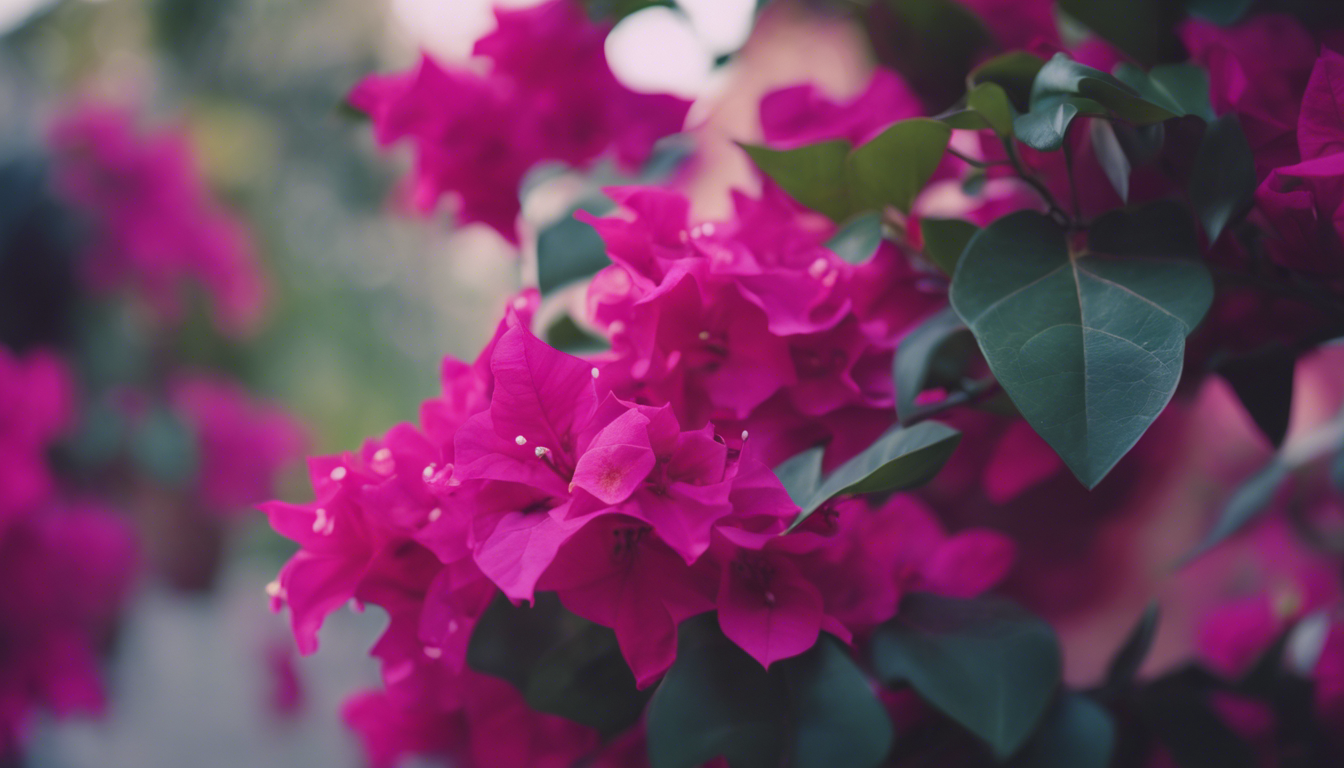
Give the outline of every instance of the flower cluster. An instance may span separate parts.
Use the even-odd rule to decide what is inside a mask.
[[[130,112],[91,104],[71,109],[53,124],[49,137],[55,163],[55,186],[65,201],[88,218],[92,239],[81,267],[90,287],[98,291],[127,289],[169,325],[182,319],[191,287],[203,289],[210,299],[217,327],[236,336],[255,329],[264,306],[265,286],[249,241],[240,223],[216,205],[201,182],[184,136],[171,132],[143,135]]]
[[[571,0],[553,0],[527,9],[496,10],[497,29],[476,43],[474,55],[488,61],[483,73],[474,68],[446,68],[426,55],[415,72],[367,78],[349,96],[350,103],[373,118],[379,143],[389,144],[408,138],[416,151],[416,170],[412,200],[427,211],[445,194],[456,197],[460,221],[485,223],[515,242],[520,186],[528,170],[542,161],[556,161],[583,168],[610,151],[625,168],[634,168],[648,157],[656,140],[682,129],[690,103],[669,95],[636,93],[618,82],[607,64],[603,47],[608,29],[588,21],[580,4]]]
[[[13,357],[0,346],[0,392],[4,393],[0,424],[4,477],[0,481],[0,583],[6,585],[0,597],[0,716],[0,762],[20,756],[40,710],[58,716],[97,711],[104,705],[99,661],[133,576],[136,549],[130,527],[118,517],[94,506],[69,504],[58,497],[46,461],[46,450],[72,422],[72,385],[62,365],[50,354],[36,352],[24,358]]]

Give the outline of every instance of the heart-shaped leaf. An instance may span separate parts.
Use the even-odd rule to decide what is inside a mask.
[[[981,231],[968,245],[950,287],[951,304],[975,336],[994,375],[1028,421],[1087,487],[1094,487],[1145,432],[1173,395],[1183,363],[1184,340],[1207,311],[1212,298],[1212,279],[1197,260],[1193,229],[1182,209],[1173,204],[1156,204],[1131,215],[1118,211],[1101,218],[1091,229],[1088,253],[1070,253],[1065,231],[1043,214],[1022,211],[1000,219]]]
[[[970,240],[979,230],[973,223],[956,219],[938,219],[926,218],[920,220],[920,230],[924,243],[924,255],[948,276],[954,275],[956,265]]]
[[[872,637],[871,650],[874,669],[883,683],[909,683],[920,696],[989,744],[1000,759],[1012,755],[1027,741],[1049,707],[1061,679],[1061,653],[1051,626],[1012,603],[995,598],[957,599],[917,593],[906,596],[895,619],[881,626]]]
[[[806,503],[800,505],[801,511],[789,529],[795,528],[827,501],[836,496],[904,490],[922,485],[932,479],[951,456],[961,438],[961,433],[941,423],[928,421],[906,429],[897,428],[889,431],[864,451],[841,466],[824,480]]]
[[[1209,122],[1215,118],[1210,99],[1210,80],[1207,70],[1193,64],[1166,64],[1155,67],[1147,73],[1133,64],[1122,62],[1114,70],[1115,77],[1135,90],[1141,97],[1178,115],[1193,115]]]
[[[1029,108],[1031,91],[1035,78],[1046,62],[1037,55],[1024,51],[1014,51],[991,58],[978,66],[968,75],[968,87],[973,88],[978,85],[986,83],[996,84],[1001,87],[1015,109],[1020,112],[1026,112]]]
[[[1113,76],[1073,60],[1063,53],[1058,53],[1042,67],[1033,84],[1032,95],[1032,110],[1035,111],[1037,103],[1045,99],[1062,95],[1075,95],[1095,101],[1117,116],[1138,125],[1160,122],[1179,115],[1166,108],[1143,98],[1135,89]]]
[[[788,682],[790,711],[793,727],[793,758],[788,764],[797,768],[876,768],[890,751],[894,735],[890,716],[874,694],[872,686],[838,641],[824,634],[814,648],[802,656],[784,661],[780,666]]]
[[[844,220],[852,211],[846,184],[846,161],[852,146],[848,141],[836,140],[823,142],[786,150],[777,150],[766,147],[746,144],[741,145],[756,166],[799,203],[838,222]]]

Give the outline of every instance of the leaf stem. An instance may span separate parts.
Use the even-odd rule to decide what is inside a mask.
[[[985,168],[1012,165],[1011,161],[1007,160],[994,160],[988,161],[973,158],[949,146],[946,148],[946,152],[968,164],[976,168]]]
[[[1004,139],[1003,143],[1009,158],[1010,163],[1019,177],[1036,191],[1042,198],[1049,208],[1049,212],[1062,226],[1071,227],[1073,223],[1072,219],[1059,203],[1047,186],[1026,168],[1019,155],[1016,148],[1010,139]]]
[[[995,394],[999,389],[999,383],[994,379],[988,378],[970,382],[958,391],[951,394],[943,400],[916,411],[904,424],[906,428],[930,419],[944,412],[954,408],[977,403]]]

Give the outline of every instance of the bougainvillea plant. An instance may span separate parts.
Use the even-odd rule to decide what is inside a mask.
[[[760,140],[740,144],[758,172],[760,191],[736,193],[727,218],[699,220],[678,183],[607,188],[611,215],[581,213],[533,243],[541,285],[518,293],[475,361],[444,360],[441,395],[422,404],[419,424],[400,424],[355,452],[310,459],[313,502],[266,504],[273,527],[300,547],[268,589],[277,610],[287,605],[300,651],[314,652],[324,617],[346,605],[382,607],[390,620],[376,647],[385,687],[353,697],[343,712],[377,767],[417,754],[472,766],[1046,766],[1327,766],[1344,759],[1344,607],[1340,595],[1344,416],[1287,435],[1296,370],[1309,366],[1337,402],[1344,360],[1323,345],[1344,335],[1344,33],[1333,5],[1202,0],[874,0],[813,10],[851,16],[867,31],[879,67],[857,97],[836,101],[807,83],[775,91],[759,102]],[[627,166],[648,157],[655,138],[681,129],[685,103],[629,92],[608,70],[601,47],[611,19],[652,3],[591,3],[552,0],[530,9],[497,11],[498,29],[477,44],[478,68],[454,70],[427,60],[413,73],[370,77],[351,95],[382,141],[411,141],[417,201],[450,195],[463,222],[481,221],[516,241],[521,179],[543,160],[585,169],[606,155]],[[1065,684],[1058,625],[1102,602],[1126,578],[1110,540],[1157,514],[1147,480],[1213,443],[1189,427],[1211,382],[1230,388],[1266,444],[1283,447],[1234,494],[1197,548],[1159,566],[1192,583],[1217,583],[1231,555],[1254,565],[1238,594],[1206,588],[1197,640],[1185,664],[1139,675],[1162,619],[1156,607],[1142,614],[1098,681]],[[585,300],[557,324],[540,309],[570,259],[589,266]]]
[[[46,148],[20,147],[0,163],[0,381],[0,660],[0,765],[19,765],[36,726],[44,717],[99,713],[106,705],[100,662],[114,643],[121,614],[146,561],[156,575],[183,589],[207,589],[219,562],[227,520],[272,494],[278,469],[303,451],[303,430],[277,406],[258,400],[228,373],[190,364],[182,343],[192,314],[202,317],[211,332],[233,340],[254,330],[264,304],[263,280],[241,225],[215,202],[195,168],[185,138],[171,132],[146,133],[130,111],[85,104],[63,110],[50,127]]]

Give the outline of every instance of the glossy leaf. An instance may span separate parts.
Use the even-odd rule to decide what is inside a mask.
[[[1192,115],[1209,122],[1215,119],[1210,99],[1210,79],[1207,71],[1201,67],[1193,64],[1168,64],[1157,66],[1147,73],[1130,63],[1122,62],[1115,69],[1115,77],[1132,88],[1143,98],[1170,111],[1175,115]]]
[[[787,741],[787,695],[781,676],[769,674],[761,665],[717,631],[715,615],[709,613],[683,623],[679,633],[678,656],[649,702],[646,724],[651,768],[695,768],[719,756],[725,756],[731,768],[774,768],[780,764]]]
[[[1121,691],[1131,685],[1150,650],[1159,625],[1160,611],[1158,604],[1154,602],[1147,606],[1134,627],[1108,666],[1105,689],[1113,693]]]
[[[1190,200],[1211,242],[1216,240],[1229,223],[1249,208],[1253,200],[1256,187],[1256,177],[1253,156],[1247,139],[1235,115],[1230,113],[1211,122],[1196,154],[1190,180]]]
[[[761,146],[741,145],[755,165],[798,202],[808,208],[819,212],[838,222],[844,220],[853,210],[847,188],[846,163],[851,147],[848,141],[839,140],[818,143],[787,150],[776,150]]]
[[[782,662],[782,671],[788,682],[790,718],[793,725],[793,753],[788,765],[798,768],[876,768],[890,751],[894,736],[891,719],[866,678],[840,643],[828,635],[823,635],[813,649],[802,656]]]
[[[915,401],[918,395],[927,388],[938,364],[940,354],[955,346],[954,340],[958,338],[971,343],[969,331],[956,313],[951,308],[947,308],[930,317],[906,335],[901,341],[894,359],[893,375],[897,396],[896,408],[901,424],[907,424],[916,411]],[[949,351],[966,353],[970,350],[962,348]]]
[[[1183,363],[1184,340],[1209,308],[1213,288],[1209,273],[1197,260],[1192,228],[1182,209],[1172,204],[1156,204],[1133,214],[1114,212],[1097,221],[1089,235],[1089,253],[1070,253],[1065,232],[1048,217],[1029,211],[1005,216],[980,232],[968,245],[950,287],[951,304],[975,336],[995,376],[1026,419],[1056,451],[1084,485],[1094,487],[1145,432],[1173,395]]]
[[[1018,139],[1029,146],[1040,151],[1056,151],[1062,147],[1068,127],[1078,114],[1091,115],[1105,115],[1105,107],[1090,99],[1069,95],[1052,95],[1033,102],[1030,112],[1018,116],[1014,122],[1014,132]]]
[[[1141,125],[1158,122],[1178,116],[1171,111],[1140,96],[1137,91],[1117,78],[1073,60],[1060,52],[1050,59],[1038,73],[1032,89],[1032,107],[1034,111],[1039,101],[1058,95],[1075,95],[1095,101],[1117,116],[1133,123]]]
[[[938,118],[952,128],[970,130],[992,129],[1001,137],[1009,137],[1013,135],[1014,108],[1002,88],[994,83],[984,83],[973,87],[968,94],[964,106]]]
[[[1028,739],[1045,715],[1061,680],[1061,654],[1051,626],[1012,603],[995,598],[957,599],[917,593],[905,597],[896,618],[879,627],[871,640],[872,663],[880,679],[887,684],[909,683],[920,696],[986,742],[1000,759],[1014,754]]]
[[[875,212],[867,212],[851,218],[836,232],[826,244],[827,248],[837,254],[848,263],[859,264],[866,262],[875,253],[883,238],[882,214]]]
[[[956,265],[970,240],[980,229],[970,222],[956,219],[920,219],[920,230],[924,243],[924,255],[936,266],[946,274],[950,276],[955,273]]]
[[[1172,0],[1059,0],[1058,6],[1069,15],[1127,54],[1147,66],[1183,58],[1185,50],[1172,28],[1181,19],[1182,9],[1179,3]]]
[[[824,452],[824,447],[814,447],[794,456],[777,466],[774,471],[794,502],[801,507],[810,501],[820,487]]]
[[[960,432],[941,423],[929,421],[904,429],[898,428],[889,431],[868,448],[838,468],[822,482],[809,501],[801,506],[801,512],[790,527],[796,527],[824,503],[835,496],[904,490],[922,485],[932,479],[951,456],[961,437]]]
[[[852,152],[848,161],[848,180],[853,202],[860,210],[880,210],[890,205],[908,214],[917,194],[925,187],[940,163],[951,134],[949,126],[932,119],[917,118],[897,122]]]
[[[1115,751],[1116,737],[1115,723],[1109,713],[1091,698],[1077,693],[1064,693],[1053,705],[1042,723],[1038,732],[1014,764],[1015,768],[1107,768]]]

